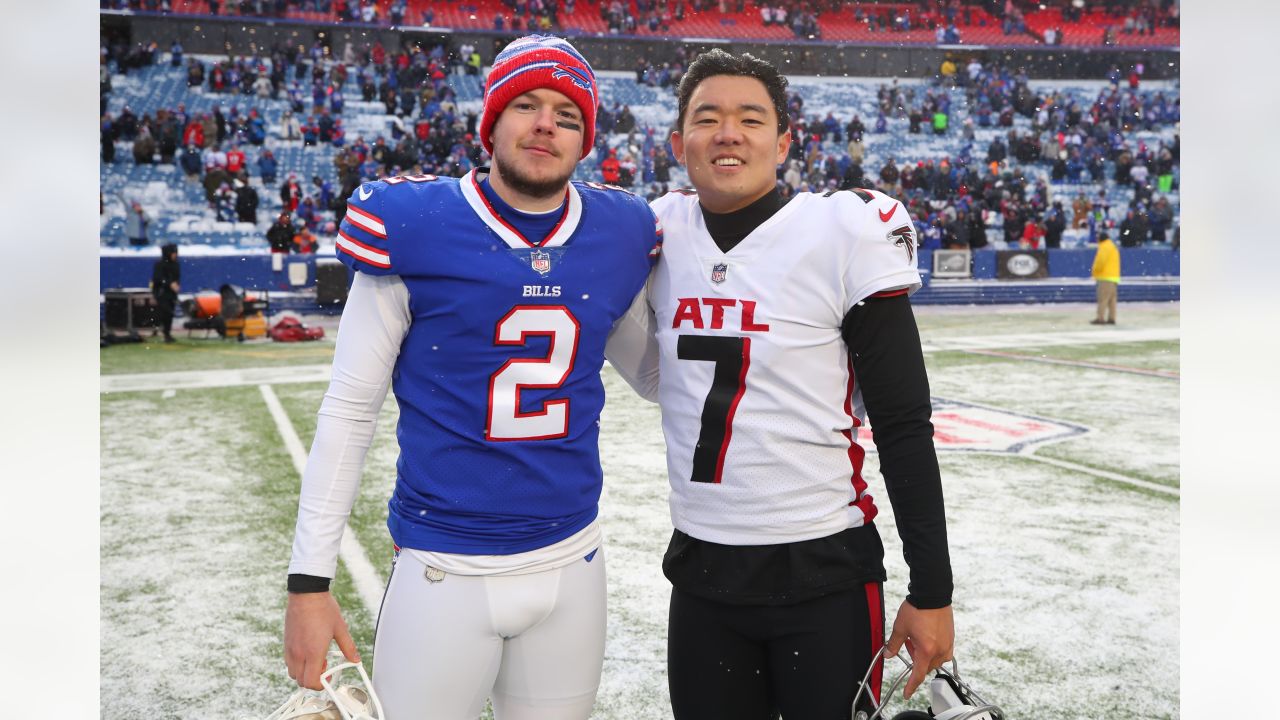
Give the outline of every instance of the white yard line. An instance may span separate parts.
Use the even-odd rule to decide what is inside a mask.
[[[331,364],[326,364],[223,370],[206,370],[175,372],[105,375],[100,378],[100,393],[177,389],[190,389],[272,384],[315,382],[328,382],[331,376]]]
[[[326,364],[281,367],[107,375],[100,377],[100,393],[242,386],[249,385],[314,382],[329,382],[332,365]],[[990,350],[1015,347],[1076,345],[1179,340],[1179,328],[1154,328],[1148,329],[1077,331],[1050,333],[1027,333],[980,336],[925,338],[921,344],[925,352]]]
[[[1104,363],[1043,357],[1000,351],[970,349],[959,352],[1025,361],[1128,373],[1176,380],[1180,379],[1179,373],[1170,371],[1139,368]]]
[[[1047,464],[1074,471],[1088,474],[1098,477],[1158,492],[1180,497],[1179,489],[1120,474],[1068,462],[1035,454],[1033,449],[1018,454],[1023,457]]]
[[[995,349],[1015,347],[1081,345],[1157,341],[1175,341],[1180,339],[1180,330],[1176,328],[1151,328],[1147,329],[1123,329],[1092,330],[1044,333],[1023,333],[982,336],[945,337],[937,338],[926,337],[921,342],[925,352]]]
[[[357,592],[372,617],[378,616],[384,589],[383,585],[348,523],[344,529],[340,547],[340,558],[351,575]],[[303,474],[307,457],[307,453],[291,422],[269,384],[260,384],[259,389],[274,420],[299,476]]]

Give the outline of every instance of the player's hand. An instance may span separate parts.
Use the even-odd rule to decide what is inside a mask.
[[[300,686],[314,690],[323,690],[320,679],[326,668],[326,659],[330,641],[335,639],[339,648],[349,662],[360,662],[360,658],[338,604],[330,592],[313,593],[289,593],[284,630],[284,653],[289,676]]]
[[[949,605],[943,608],[920,610],[904,600],[899,608],[887,646],[887,654],[896,655],[905,643],[912,660],[912,669],[904,689],[904,699],[908,699],[922,683],[930,672],[936,669],[952,658],[954,646],[954,629],[952,609]]]

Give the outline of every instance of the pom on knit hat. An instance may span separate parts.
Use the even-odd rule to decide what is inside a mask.
[[[491,134],[497,119],[512,99],[533,89],[548,88],[564,94],[578,106],[584,120],[582,159],[593,149],[598,96],[596,77],[589,63],[567,40],[551,36],[531,35],[513,41],[496,56],[486,84],[482,117],[479,127],[480,139],[485,150],[492,154]]]

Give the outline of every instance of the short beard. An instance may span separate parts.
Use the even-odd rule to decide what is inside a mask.
[[[573,169],[562,176],[552,178],[545,180],[536,180],[525,175],[513,165],[508,164],[494,157],[493,162],[496,171],[501,175],[503,182],[513,190],[528,197],[539,199],[543,199],[555,197],[562,195],[569,180],[572,176]]]

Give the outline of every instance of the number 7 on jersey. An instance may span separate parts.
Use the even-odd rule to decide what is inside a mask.
[[[751,339],[747,337],[681,335],[677,341],[677,357],[682,360],[715,362],[713,380],[703,407],[699,437],[693,454],[691,482],[721,483],[724,462],[732,436],[732,426],[737,407],[746,389],[746,377],[750,362]]]

